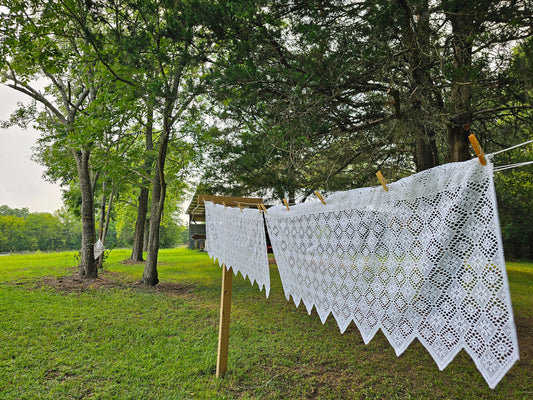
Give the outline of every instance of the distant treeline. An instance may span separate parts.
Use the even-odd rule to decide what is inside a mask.
[[[28,208],[11,208],[5,205],[0,205],[0,253],[30,251],[46,251],[77,250],[81,249],[81,223],[78,218],[67,212],[45,213],[31,213]],[[186,228],[177,224],[169,224],[161,229],[161,247],[172,247],[186,242],[188,235]],[[125,247],[131,246],[132,237],[130,233],[131,227],[125,226],[121,232],[117,232],[115,224],[111,222],[106,241],[106,247],[109,248],[114,246]]]
[[[36,251],[67,250],[78,248],[81,246],[81,226],[79,222],[62,218],[58,215],[53,215],[49,213],[30,213],[27,208],[16,209],[12,209],[7,206],[3,205],[0,208],[0,252]]]

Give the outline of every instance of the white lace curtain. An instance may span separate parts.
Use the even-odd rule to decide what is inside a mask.
[[[467,162],[448,164],[422,172],[388,185],[388,193],[380,187],[358,189],[335,194],[326,199],[326,206],[319,202],[305,203],[290,207],[289,212],[283,205],[270,208],[265,218],[286,297],[292,297],[296,305],[303,301],[309,313],[314,306],[323,323],[331,312],[343,332],[352,320],[360,331],[366,344],[381,329],[399,356],[416,337],[423,344],[442,370],[464,347],[492,389],[518,359],[518,346],[505,267],[494,189],[492,163],[484,167],[475,159]],[[255,262],[250,257],[245,263]]]
[[[261,213],[257,210],[228,207],[205,201],[206,221],[206,249],[210,257],[218,260],[220,265],[225,264],[228,268],[232,268],[236,275],[239,271],[244,278],[248,277],[252,283],[257,282],[260,290],[265,289],[266,297],[268,297],[270,289],[270,278],[264,221]]]

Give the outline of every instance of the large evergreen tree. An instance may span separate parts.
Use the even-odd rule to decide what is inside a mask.
[[[255,7],[247,6],[229,25],[235,36],[226,41],[227,47],[221,58],[226,61],[226,69],[219,76],[212,96],[219,101],[216,114],[223,122],[215,138],[205,180],[217,191],[230,191],[242,186],[246,192],[268,187],[278,193],[317,188],[336,189],[359,185],[381,167],[390,178],[435,166],[440,163],[465,160],[471,156],[467,136],[474,131],[489,150],[494,136],[490,126],[502,123],[501,113],[517,115],[532,104],[520,95],[520,78],[507,76],[504,72],[512,57],[512,48],[531,34],[531,5],[529,0],[508,2],[449,1],[435,2],[398,0],[386,3],[372,1],[274,2],[256,2]]]

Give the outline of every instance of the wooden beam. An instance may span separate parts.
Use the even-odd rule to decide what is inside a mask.
[[[232,285],[232,279],[233,273],[230,266],[228,269],[223,263],[222,270],[223,268],[222,278],[221,301],[220,314],[219,335],[217,359],[216,376],[218,378],[222,378],[226,375],[227,369],[228,352],[229,342],[229,331],[231,307]]]
[[[204,201],[208,201],[212,202],[216,204],[224,204],[225,202],[226,206],[237,207],[239,203],[244,206],[254,206],[263,202],[262,198],[252,198],[240,197],[220,196],[198,195],[198,203],[202,205]]]

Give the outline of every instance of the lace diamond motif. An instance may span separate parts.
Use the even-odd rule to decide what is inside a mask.
[[[288,210],[283,206],[271,207],[265,216],[275,256],[287,299],[293,298],[296,305],[303,301],[309,313],[315,307],[322,321],[332,314],[343,332],[353,320],[360,331],[366,344],[380,328],[398,354],[402,353],[414,338],[419,338],[442,370],[463,347],[472,358],[490,387],[494,388],[518,358],[518,347],[498,222],[491,162],[483,166],[476,159],[465,162],[448,164],[416,174],[389,185],[388,193],[381,188],[364,188],[335,194],[326,199],[326,206],[319,202],[298,204]]]

